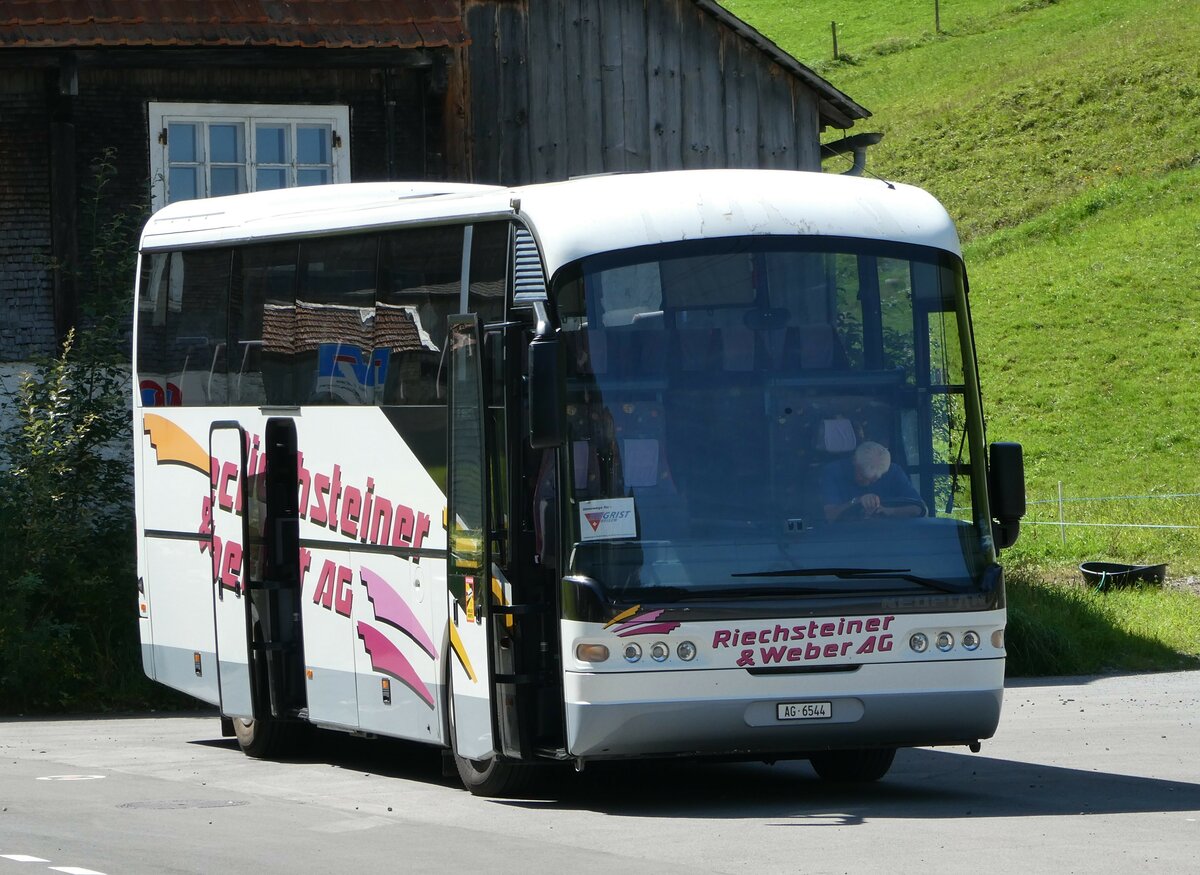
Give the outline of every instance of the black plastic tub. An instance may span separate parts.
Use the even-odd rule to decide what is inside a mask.
[[[1160,585],[1164,582],[1167,564],[1149,565],[1132,565],[1117,563],[1092,561],[1080,564],[1080,569],[1085,582],[1098,589],[1128,586],[1140,583]]]

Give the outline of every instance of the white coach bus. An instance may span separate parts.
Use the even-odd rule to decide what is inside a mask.
[[[806,758],[829,780],[877,780],[903,745],[971,745],[994,734],[999,718],[1004,674],[1005,593],[996,552],[1015,540],[1025,501],[1020,446],[985,442],[964,270],[952,222],[931,196],[905,185],[830,175],[769,171],[691,171],[589,178],[520,188],[443,184],[354,184],[173,203],[155,214],[142,233],[134,353],[139,600],[144,669],[155,680],[219,707],[248,755],[274,756],[302,725],[430,742],[451,752],[464,783],[476,794],[516,793],[537,763],[645,757]]]

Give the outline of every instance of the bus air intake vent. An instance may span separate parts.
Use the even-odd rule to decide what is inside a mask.
[[[536,244],[533,237],[527,229],[517,227],[516,231],[514,261],[514,304],[547,301],[546,282]]]

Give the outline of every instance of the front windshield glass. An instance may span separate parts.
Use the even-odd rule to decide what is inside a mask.
[[[587,259],[558,274],[556,297],[568,362],[568,447],[560,465],[567,499],[564,573],[593,579],[611,600],[715,598],[746,595],[977,591],[993,558],[983,478],[983,442],[963,275],[957,259],[928,248],[843,239],[755,237],[666,244]]]

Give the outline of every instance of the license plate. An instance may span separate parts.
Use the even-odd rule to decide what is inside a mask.
[[[777,720],[800,720],[827,719],[832,717],[832,703],[828,701],[818,702],[794,702],[777,704]]]

